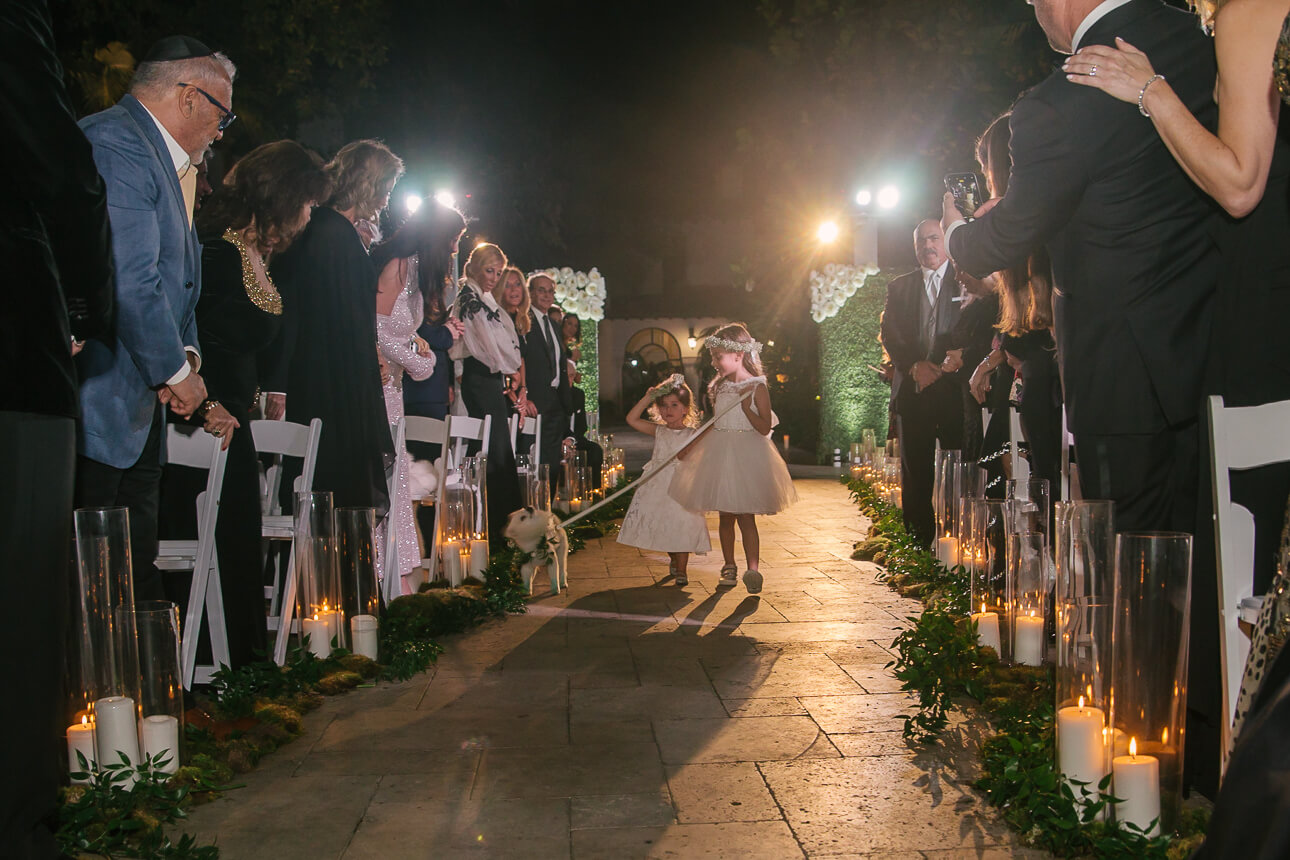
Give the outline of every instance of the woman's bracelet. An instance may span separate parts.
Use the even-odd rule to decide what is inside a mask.
[[[1138,96],[1138,107],[1140,114],[1144,117],[1150,118],[1151,114],[1145,109],[1144,101],[1147,90],[1154,82],[1165,80],[1165,76],[1159,74],[1155,74],[1148,79],[1141,89]]]

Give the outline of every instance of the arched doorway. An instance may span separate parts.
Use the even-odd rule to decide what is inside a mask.
[[[651,327],[638,331],[626,343],[622,372],[623,410],[627,410],[639,400],[650,387],[662,381],[672,374],[683,372],[680,344],[672,334],[663,329]]]

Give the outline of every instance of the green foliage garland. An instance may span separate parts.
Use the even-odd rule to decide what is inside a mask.
[[[878,366],[882,360],[882,348],[878,341],[880,320],[886,297],[886,286],[892,274],[885,272],[869,277],[859,291],[849,299],[838,314],[825,320],[819,327],[820,429],[818,453],[821,462],[830,462],[833,450],[839,447],[845,454],[852,442],[859,441],[863,428],[877,428],[878,439],[886,438],[890,386],[866,366]]]
[[[866,481],[843,478],[854,500],[874,522],[867,539],[857,544],[854,557],[887,565],[881,576],[900,595],[922,599],[925,609],[892,644],[898,656],[890,665],[905,690],[918,696],[918,711],[905,716],[904,736],[921,743],[933,744],[948,725],[948,714],[966,700],[975,701],[997,730],[981,747],[982,775],[975,785],[1026,843],[1064,857],[1183,860],[1203,841],[1208,816],[1198,810],[1185,813],[1177,835],[1148,838],[1134,828],[1101,821],[1105,808],[1118,801],[1109,793],[1110,776],[1097,786],[1067,783],[1055,770],[1054,681],[1049,667],[1001,666],[993,649],[977,647],[975,624],[969,620],[968,577],[961,566],[949,570],[905,533],[900,510],[881,501]]]

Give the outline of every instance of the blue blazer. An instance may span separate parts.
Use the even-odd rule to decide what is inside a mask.
[[[179,180],[163,136],[140,101],[127,95],[116,106],[82,119],[79,125],[92,145],[94,161],[106,185],[116,279],[116,316],[113,336],[89,342],[77,358],[82,416],[77,452],[94,460],[122,470],[135,464],[142,453],[158,402],[156,391],[178,372],[186,359],[185,346],[198,347],[195,315],[200,289],[200,243],[188,221]]]

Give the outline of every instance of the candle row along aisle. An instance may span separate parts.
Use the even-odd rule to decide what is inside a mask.
[[[998,731],[982,747],[983,776],[977,784],[1013,827],[1035,845],[1061,856],[1185,857],[1203,838],[1205,813],[1180,808],[1181,729],[1170,720],[1185,707],[1185,686],[1172,675],[1186,647],[1185,601],[1163,591],[1165,581],[1186,589],[1190,548],[1184,535],[1154,541],[1119,535],[1119,564],[1136,571],[1142,587],[1132,594],[1126,583],[1116,595],[1117,537],[1097,503],[1057,503],[1048,523],[1041,490],[1012,490],[1021,500],[1010,507],[1007,498],[984,510],[979,528],[959,500],[960,564],[948,567],[904,533],[901,513],[856,472],[844,480],[875,528],[856,550],[887,565],[881,576],[904,595],[921,598],[925,611],[895,643],[895,675],[921,699],[919,711],[906,717],[906,736],[934,744],[956,702],[975,698]],[[1047,588],[1033,588],[1015,574],[1027,567],[1010,558],[1048,578]],[[1121,664],[1132,659],[1151,672],[1124,670],[1124,683],[1112,683]],[[1046,602],[1014,613],[1034,590],[1044,591]],[[1173,643],[1163,647],[1143,632],[1154,627]],[[1175,608],[1168,618],[1144,616],[1164,603]],[[926,655],[937,655],[934,670]]]

